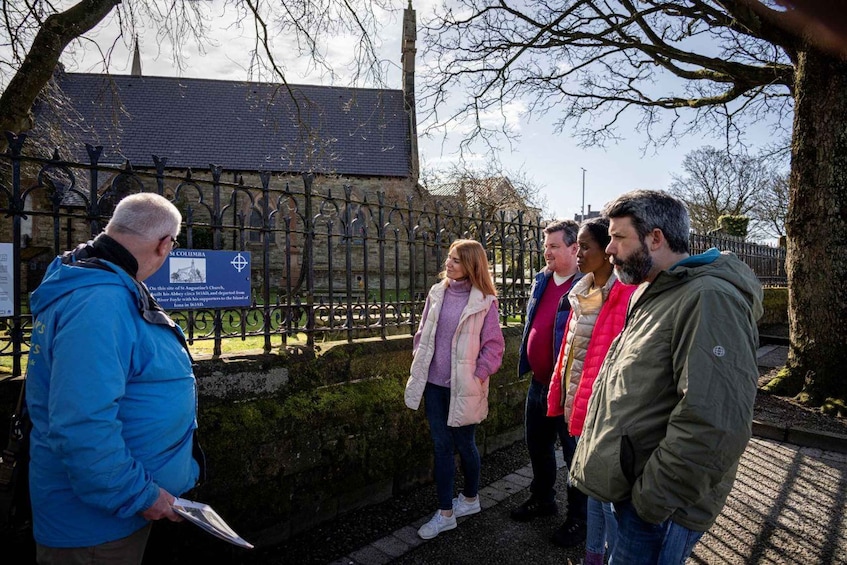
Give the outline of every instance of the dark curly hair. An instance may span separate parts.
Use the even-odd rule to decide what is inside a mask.
[[[609,235],[609,220],[606,216],[601,216],[586,220],[581,224],[580,229],[586,228],[593,239],[597,242],[601,249],[605,250],[611,239]]]

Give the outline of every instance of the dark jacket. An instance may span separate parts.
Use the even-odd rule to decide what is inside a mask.
[[[571,480],[583,492],[598,499],[615,502],[630,498],[640,518],[655,525],[668,519],[695,531],[707,531],[719,514],[732,487],[739,462],[750,438],[758,375],[756,355],[758,340],[756,321],[762,314],[762,287],[752,271],[734,255],[714,250],[687,259],[659,274],[632,306],[623,330],[611,346],[594,385],[583,430],[572,465]]]

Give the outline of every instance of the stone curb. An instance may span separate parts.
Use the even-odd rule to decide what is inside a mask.
[[[789,346],[791,340],[787,337],[781,336],[767,335],[759,334],[759,342],[760,346],[769,345],[785,346],[785,347]]]
[[[809,447],[842,453],[847,453],[847,435],[812,430],[805,428],[780,426],[775,424],[754,420],[752,427],[753,435],[760,438],[773,440],[788,443],[802,447]]]

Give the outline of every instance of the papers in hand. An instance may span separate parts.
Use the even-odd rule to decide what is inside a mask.
[[[174,501],[173,506],[173,510],[179,515],[192,522],[213,535],[238,546],[252,549],[254,546],[239,536],[209,505],[177,497]]]

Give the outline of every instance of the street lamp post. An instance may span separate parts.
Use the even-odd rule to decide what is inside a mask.
[[[581,217],[581,221],[585,221],[585,177],[586,169],[581,167],[582,173],[582,200]]]

